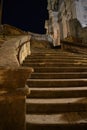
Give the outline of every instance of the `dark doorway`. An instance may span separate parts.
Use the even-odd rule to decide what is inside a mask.
[[[4,0],[3,9],[3,18],[2,20],[3,24],[9,24],[14,26],[20,28],[25,31],[29,31],[37,33],[44,34],[45,32],[45,27],[44,29],[45,21],[47,18],[48,20],[47,4],[47,0]]]

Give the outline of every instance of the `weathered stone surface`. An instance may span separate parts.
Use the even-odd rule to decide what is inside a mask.
[[[29,89],[26,85],[25,87],[26,81],[26,79],[30,76],[33,71],[33,69],[31,68],[25,67],[27,68],[23,67],[18,68],[12,67],[14,68],[6,67],[8,68],[1,67],[0,70],[0,130],[26,130],[25,119],[26,108],[25,103],[25,99],[26,95],[30,93]]]
[[[87,84],[87,80],[84,74],[85,72],[85,75],[87,71],[86,68],[81,66],[85,61],[85,65],[87,65],[87,56],[66,52],[59,49],[54,49],[48,48],[48,50],[46,51],[47,48],[43,47],[44,48],[39,50],[34,51],[32,55],[27,57],[25,62],[24,62],[25,67],[26,65],[25,63],[29,63],[28,65],[32,64],[35,70],[34,76],[34,78],[32,74],[31,79],[27,79],[27,84],[29,83],[30,88],[31,92],[29,96],[29,99],[26,100],[27,105],[26,110],[27,108],[26,114],[27,130],[55,130],[75,130],[77,129],[82,130],[86,130],[87,128],[87,100],[87,87],[85,87]],[[35,44],[39,49],[39,43]],[[70,62],[72,64],[72,68],[70,64]],[[49,66],[50,63],[54,63],[52,64]],[[58,63],[60,66],[58,68]],[[39,66],[39,65],[43,65],[44,66]],[[78,76],[83,76],[84,77],[80,77]],[[84,81],[86,84],[83,84]],[[61,61],[62,65],[60,65]],[[57,74],[59,75],[57,78]],[[67,74],[69,74],[68,76],[67,78]],[[44,47],[44,42],[43,45]],[[57,67],[56,65],[57,62]],[[79,65],[78,67],[76,66]],[[77,77],[72,77],[75,76]]]
[[[83,43],[87,43],[87,37],[86,33],[87,34],[86,32],[87,28],[86,30],[87,24],[86,26],[87,21],[87,17],[86,16],[87,12],[86,8],[87,8],[86,4],[87,2],[86,0],[82,1],[84,0],[75,1],[77,0],[73,0],[67,1],[69,0],[63,1],[60,0],[59,4],[58,15],[58,21],[60,29],[60,38],[63,39],[73,37],[78,40],[79,39],[81,39]]]
[[[26,96],[27,95],[30,93],[29,87],[24,85],[26,84],[26,79],[30,76],[33,71],[33,69],[29,67],[20,67],[21,62],[22,63],[26,56],[30,54],[30,36],[20,36],[13,38],[6,41],[1,45],[0,52],[0,130],[26,130],[25,116],[26,110],[25,102]]]
[[[4,24],[0,26],[0,34],[2,34],[7,36],[11,35],[9,36],[14,35],[16,36],[21,35],[26,35],[28,33],[26,32],[25,32],[20,29],[13,26],[6,24]]]
[[[8,66],[13,67],[14,66],[18,66],[22,63],[26,56],[30,54],[30,36],[19,36],[17,37],[12,39],[5,42],[0,49],[0,66]]]
[[[48,31],[47,29],[48,35],[53,39],[52,43],[53,41],[53,46],[59,46],[60,44],[60,35],[58,21],[58,12],[50,10],[49,11],[49,15],[48,28],[47,27]]]
[[[87,43],[87,35],[86,35],[87,30],[86,26],[87,28],[87,14],[86,16],[87,12],[87,8],[86,10],[87,6],[86,6],[87,1],[86,0],[82,1],[84,0],[75,1],[77,0],[68,0],[70,1],[66,0],[65,1],[63,0],[48,0],[48,8],[47,8],[49,12],[49,19],[50,20],[46,21],[45,27],[47,31],[47,34],[51,36],[53,40],[53,44],[54,46],[59,45],[60,45],[60,39],[62,40],[67,38],[68,40],[70,37],[74,37],[74,39],[82,39],[80,40],[84,43]]]
[[[70,51],[75,53],[86,54],[87,54],[87,45],[85,44],[79,44],[74,42],[70,42],[64,41],[61,43],[62,50]]]
[[[8,90],[9,89],[14,89],[14,90],[18,88],[23,88],[25,85],[27,77],[29,77],[29,74],[30,76],[33,71],[33,69],[29,67],[24,68],[26,67],[17,67],[19,68],[15,67],[10,67],[12,68],[9,67],[5,68],[7,67],[3,68],[5,67],[0,67],[0,88],[4,89],[2,88],[4,88]]]
[[[48,0],[48,10],[52,10],[57,11],[58,9],[58,4],[59,0]]]
[[[11,96],[7,96],[3,95],[5,96],[0,96],[0,130],[17,130],[22,129],[20,130],[25,130],[25,107],[26,109],[25,104],[25,98],[24,96],[20,96],[16,95],[14,96],[9,97]]]

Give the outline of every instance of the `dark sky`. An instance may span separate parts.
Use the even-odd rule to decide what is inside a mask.
[[[37,33],[45,33],[44,24],[45,23],[45,19],[49,18],[48,17],[47,8],[46,10],[47,6],[47,0],[4,0],[3,16],[3,23],[9,24],[17,27],[21,28],[22,30],[29,31]]]

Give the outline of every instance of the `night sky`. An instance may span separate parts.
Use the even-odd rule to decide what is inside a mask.
[[[45,33],[44,24],[46,19],[48,19],[47,4],[47,0],[4,0],[3,15],[3,24],[9,24],[17,27],[20,28],[25,31],[30,31],[32,32],[44,34]]]

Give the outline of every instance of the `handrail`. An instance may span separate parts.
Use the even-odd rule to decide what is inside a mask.
[[[27,55],[31,53],[30,50],[30,43],[29,45],[30,40],[26,40],[26,41],[20,44],[21,41],[19,41],[19,45],[17,49],[18,49],[17,60],[18,58],[19,64],[22,64],[23,61]],[[25,51],[27,52],[25,56],[24,55],[23,59],[21,58],[20,60],[20,57],[21,51],[24,46],[28,46],[27,47]],[[28,48],[28,52],[27,50]],[[22,51],[22,53],[23,53],[23,52]]]

